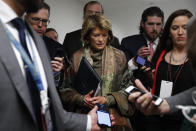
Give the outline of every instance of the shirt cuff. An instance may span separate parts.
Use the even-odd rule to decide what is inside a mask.
[[[92,129],[91,125],[92,127],[91,123],[92,124],[91,120],[91,116],[89,115],[87,115],[87,126],[86,131],[91,131],[91,127]]]
[[[133,57],[130,61],[129,59],[128,66],[129,71],[132,71],[138,69],[138,67],[133,64]]]

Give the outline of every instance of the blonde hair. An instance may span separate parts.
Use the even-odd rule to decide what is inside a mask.
[[[85,17],[84,20],[82,27],[82,31],[81,38],[82,41],[85,46],[90,44],[89,38],[91,33],[94,29],[98,27],[99,28],[108,32],[109,37],[108,38],[107,45],[111,43],[113,39],[112,25],[111,24],[107,18],[101,14],[97,14],[99,15],[90,15]]]

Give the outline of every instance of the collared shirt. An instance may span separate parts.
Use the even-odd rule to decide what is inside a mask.
[[[4,1],[0,0],[0,19],[2,22],[9,30],[15,38],[17,41],[21,41],[19,39],[19,35],[17,29],[12,25],[11,21],[17,17],[18,17],[16,13],[13,10],[13,9],[8,6]],[[47,82],[46,77],[43,66],[42,62],[37,49],[35,45],[35,43],[31,36],[30,37],[28,37],[26,36],[27,47],[29,51],[32,58],[32,51],[34,51],[34,56],[35,54],[36,59],[35,59],[38,65],[38,66],[40,73],[42,82],[45,90],[47,90],[48,85]],[[11,45],[15,54],[20,67],[23,74],[26,80],[24,64],[20,54],[19,52],[11,42],[10,43]],[[90,115],[87,115],[87,131],[90,131],[91,129],[91,119]],[[32,50],[29,42],[29,38],[32,44],[32,48],[33,48]],[[25,30],[26,33],[29,30]]]
[[[0,18],[2,22],[8,29],[10,31],[17,41],[21,41],[19,39],[19,35],[17,29],[12,25],[11,21],[17,17],[18,17],[17,15],[12,8],[9,7],[4,1],[0,0]],[[29,51],[32,58],[32,51],[34,51],[35,59],[38,65],[39,71],[40,71],[41,79],[45,90],[46,88],[47,90],[47,83],[45,74],[42,62],[41,61],[39,54],[35,45],[34,41],[31,36],[27,37],[26,35],[27,45],[27,47]],[[10,43],[11,45],[15,54],[20,67],[23,74],[26,80],[24,64],[20,54],[19,52],[11,42]],[[29,38],[32,44],[32,48],[33,48],[32,50],[29,42]],[[24,31],[27,32],[27,30]]]
[[[153,43],[153,48],[155,51],[159,41],[159,36],[154,42],[153,40],[154,45]],[[147,45],[150,49],[150,41],[149,40],[145,38],[147,42]]]

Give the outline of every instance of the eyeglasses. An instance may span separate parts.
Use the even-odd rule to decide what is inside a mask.
[[[50,23],[50,20],[46,19],[42,19],[37,17],[32,17],[31,20],[32,23],[35,24],[39,24],[41,21],[43,25],[46,26]]]

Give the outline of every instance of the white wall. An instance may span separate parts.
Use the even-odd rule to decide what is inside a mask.
[[[140,18],[143,11],[145,9],[151,6],[158,6],[163,10],[165,14],[165,18],[167,18],[169,14],[178,9],[184,8],[189,9],[195,16],[196,12],[195,8],[196,6],[196,0],[97,0],[100,1],[103,5],[103,7],[105,12],[105,16],[112,22],[114,35],[115,34],[121,40],[122,38],[131,35],[139,33],[138,29]],[[66,33],[77,29],[81,28],[83,11],[83,7],[85,3],[89,1],[90,0],[46,0],[46,1],[51,7],[51,22],[49,26],[49,27],[53,27],[56,28],[59,34],[60,38],[60,42],[62,43],[64,39]]]
[[[50,22],[49,27],[52,27],[56,29],[59,35],[59,39],[60,43],[63,43],[64,38],[66,33],[69,32],[73,31],[77,29],[81,28],[82,20],[82,10],[83,6],[81,2],[82,1],[76,0],[45,0],[45,2],[49,4],[51,9],[51,14],[50,18],[51,24]]]

